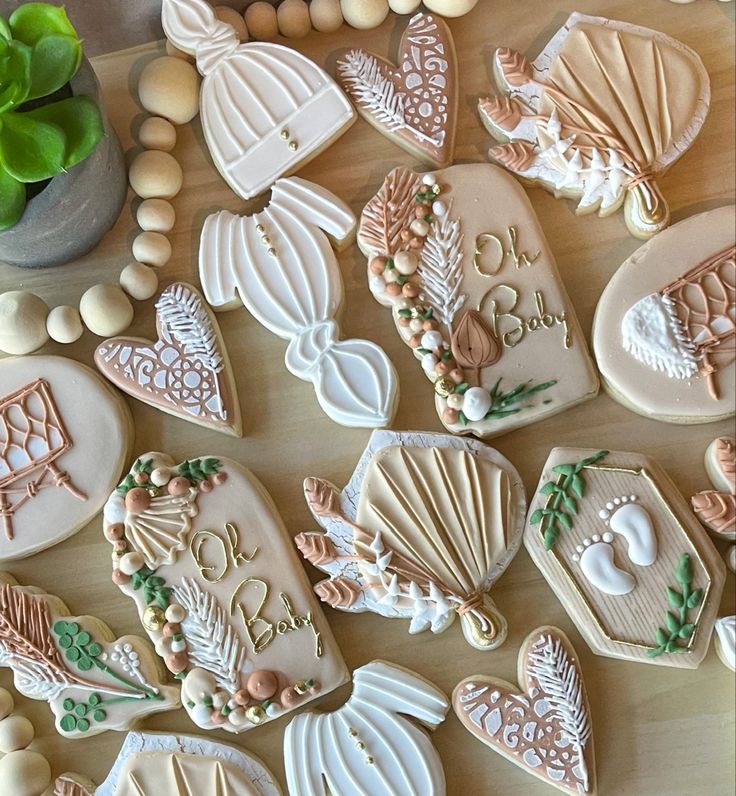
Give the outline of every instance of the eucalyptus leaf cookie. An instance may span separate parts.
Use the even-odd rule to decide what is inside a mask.
[[[0,665],[12,669],[16,688],[28,698],[47,701],[55,717],[57,732],[69,738],[88,737],[109,730],[127,730],[147,715],[179,707],[179,689],[163,683],[162,670],[150,645],[139,636],[125,636],[117,639],[105,623],[93,616],[72,616],[62,600],[35,587],[20,586],[10,574],[2,572],[0,576]]]
[[[524,542],[528,552],[594,652],[607,657],[681,668],[697,668],[708,650],[725,580],[725,564],[663,468],[650,458],[636,453],[554,448],[547,459],[526,522]]]
[[[626,225],[633,236],[648,239],[670,223],[669,207],[655,180],[690,147],[704,123],[710,103],[710,81],[700,56],[682,43],[662,33],[631,24],[574,12],[532,63],[511,47],[498,48],[493,55],[494,80],[501,94],[479,101],[479,113],[486,128],[500,144],[490,148],[489,157],[526,181],[578,202],[577,212],[610,215],[623,206]]]
[[[605,389],[624,406],[642,415],[673,423],[707,423],[733,416],[736,401],[736,235],[736,207],[730,205],[693,216],[667,229],[639,248],[616,272],[599,299],[593,325],[593,347]]]
[[[104,534],[112,545],[113,581],[134,604],[142,623],[169,671],[182,681],[182,702],[193,722],[202,729],[241,733],[301,706],[347,681],[348,675],[334,639],[314,597],[273,502],[255,476],[236,462],[209,455],[177,462],[163,453],[151,453],[138,457],[125,478],[109,498],[104,510]]]
[[[424,375],[432,384],[427,390],[445,427],[453,433],[492,437],[555,414],[597,395],[598,381],[583,334],[534,211],[523,189],[508,173],[487,163],[457,166],[423,175],[402,167],[393,170],[363,212],[358,234],[358,244],[368,259],[369,287],[375,299],[390,310],[401,339],[414,351]]]

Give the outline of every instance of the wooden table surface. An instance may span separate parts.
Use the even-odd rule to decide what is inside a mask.
[[[543,623],[557,624],[572,638],[582,660],[593,713],[600,793],[618,796],[726,796],[734,793],[735,679],[711,651],[698,671],[677,670],[594,657],[523,549],[492,593],[510,625],[508,641],[496,652],[482,654],[465,644],[457,623],[443,635],[408,636],[406,622],[326,611],[349,667],[354,668],[380,657],[414,669],[449,692],[463,676],[486,672],[514,681],[518,646],[526,634]],[[231,457],[249,466],[271,492],[291,533],[314,527],[302,496],[302,478],[317,474],[344,485],[370,434],[333,425],[319,409],[311,386],[288,375],[283,362],[284,344],[241,309],[219,316],[238,382],[247,434],[241,441],[210,432],[130,400],[136,426],[135,453],[158,448],[179,457],[213,453]],[[734,200],[734,5],[707,0],[679,6],[662,0],[587,0],[579,10],[662,30],[691,46],[701,55],[713,83],[711,114],[692,148],[659,183],[677,220]],[[663,463],[685,496],[708,486],[701,458],[713,436],[733,432],[733,423],[692,426],[667,425],[639,417],[604,395],[553,418],[494,440],[494,445],[518,467],[530,495],[550,448],[559,445],[632,450],[652,454]],[[472,14],[450,22],[459,51],[461,86],[457,163],[483,162],[489,142],[475,112],[477,97],[489,91],[489,67],[494,46],[507,45],[535,55],[573,8],[562,0],[482,0]],[[608,219],[575,217],[572,204],[536,189],[528,191],[587,335],[597,300],[610,277],[640,243],[628,235],[620,213]],[[141,631],[133,606],[110,581],[109,549],[98,517],[76,536],[29,559],[6,566],[22,582],[36,584],[62,597],[75,612],[95,612],[119,634]],[[346,335],[373,339],[383,346],[401,374],[401,401],[394,428],[442,431],[424,376],[395,331],[389,314],[372,299],[367,288],[364,258],[354,246],[339,257],[347,295],[342,324]],[[252,212],[257,202],[243,203],[227,188],[209,161],[198,121],[181,129],[175,154],[185,169],[184,188],[174,202],[177,214],[172,260],[160,273],[163,286],[179,278],[196,282],[198,234],[205,215],[219,208]],[[345,136],[300,173],[344,198],[358,215],[391,167],[414,164],[412,159],[360,120]],[[477,741],[451,715],[433,736],[446,768],[449,794],[527,796],[551,791]],[[76,303],[83,290],[97,281],[116,282],[137,231],[130,205],[94,252],[77,263],[54,270],[31,272],[0,266],[0,289],[32,289],[52,303]],[[56,735],[48,706],[18,697],[19,708],[34,721],[38,734],[36,747],[49,756],[55,773],[72,769],[102,780],[117,753],[123,736],[110,732],[85,742],[64,740]],[[161,43],[100,57],[94,63],[103,84],[109,113],[127,151],[134,153],[135,132],[145,116],[133,97],[142,66],[164,50]],[[380,29],[367,32],[345,28],[333,35],[313,34],[298,43],[300,49],[331,70],[338,48],[350,44],[393,55],[405,23],[392,15]],[[282,741],[285,719],[240,736],[238,742],[261,757],[283,782]],[[145,728],[197,733],[183,710],[150,718]],[[97,339],[88,333],[75,345],[44,348],[89,363]],[[153,301],[136,305],[135,334],[153,335]],[[721,613],[734,614],[734,575],[729,574]],[[337,708],[350,692],[348,686],[321,702],[324,708]],[[10,672],[0,669],[0,685],[11,685]]]

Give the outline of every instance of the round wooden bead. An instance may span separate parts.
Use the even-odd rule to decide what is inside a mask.
[[[140,128],[138,138],[141,145],[147,149],[153,149],[168,152],[176,145],[176,129],[169,121],[161,117],[153,116],[144,120]]]
[[[132,162],[129,172],[129,181],[132,188],[137,195],[144,199],[151,198],[173,198],[181,189],[183,181],[183,172],[175,158],[168,153],[156,150],[148,150],[140,153]]]
[[[188,53],[180,49],[167,39],[165,45],[166,54],[172,57],[176,57],[189,62],[194,63],[194,57]]]
[[[312,26],[319,32],[327,33],[336,31],[341,27],[344,21],[339,0],[312,0],[309,7],[310,18]]]
[[[307,35],[311,29],[311,22],[309,8],[305,0],[283,0],[277,10],[277,18],[279,30],[282,35],[288,38],[301,38]]]
[[[246,8],[244,15],[246,25],[251,37],[257,40],[269,41],[275,38],[279,32],[279,28],[276,10],[274,6],[264,0],[259,0]]]
[[[414,13],[421,3],[421,0],[388,0],[391,11],[397,14],[404,15]]]
[[[372,29],[380,26],[387,16],[389,12],[389,8],[387,0],[341,0],[341,8],[344,19],[351,26],[358,29]]]
[[[132,253],[134,258],[139,262],[156,267],[161,267],[165,265],[171,257],[172,251],[171,245],[167,237],[159,232],[145,231],[139,234],[134,240],[132,246]]]
[[[71,344],[80,338],[83,332],[83,327],[78,309],[74,307],[66,305],[61,305],[51,309],[47,318],[46,324],[49,337],[56,342],[64,344]]]
[[[216,17],[222,22],[231,25],[235,30],[241,42],[247,42],[249,39],[248,30],[243,16],[232,7],[219,5],[214,8]]]
[[[0,721],[0,753],[7,754],[14,751],[26,748],[31,742],[35,735],[34,728],[32,724],[26,717],[18,715],[10,715]]]
[[[174,209],[170,203],[163,199],[151,198],[143,201],[138,208],[136,218],[139,226],[146,231],[165,233],[170,231],[174,227],[175,221],[175,213]]]
[[[119,286],[106,284],[97,284],[90,288],[81,296],[79,309],[82,319],[86,327],[95,334],[102,337],[107,337],[119,334],[131,325],[134,315],[133,307],[128,298]]]
[[[195,67],[183,59],[170,56],[162,56],[146,64],[140,76],[138,86],[139,99],[143,107],[152,114],[166,118],[175,124],[186,124],[197,115],[199,108],[199,75]]]
[[[423,0],[427,9],[445,17],[459,17],[465,15],[477,5],[478,0]]]
[[[142,301],[149,299],[155,294],[158,288],[158,278],[154,270],[149,266],[139,262],[133,262],[126,266],[120,274],[120,285],[125,292],[135,300]]]
[[[0,688],[0,719],[3,719],[13,711],[14,707],[14,701],[11,693],[6,688]]]
[[[46,791],[51,782],[51,768],[44,755],[25,749],[9,753],[0,759],[0,782],[3,792],[15,796],[38,796]]]
[[[45,344],[48,339],[48,333],[46,327],[46,321],[49,310],[45,302],[39,297],[34,294],[24,291],[9,291],[0,295],[0,350],[12,355],[23,355],[33,352]]]

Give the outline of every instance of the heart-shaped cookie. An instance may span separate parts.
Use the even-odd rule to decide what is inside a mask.
[[[441,18],[420,12],[412,18],[401,39],[397,66],[380,57],[362,50],[351,50],[338,62],[337,73],[341,85],[366,120],[409,152],[439,169],[450,165],[453,159],[457,113],[457,67],[455,49],[450,29]]]
[[[241,414],[234,381],[224,342],[214,316],[196,289],[185,283],[174,283],[163,291],[156,304],[158,340],[154,342],[143,339],[120,337],[111,338],[99,345],[95,353],[95,363],[102,374],[120,389],[137,399],[173,415],[213,429],[237,436],[242,436]]]
[[[575,651],[564,633],[555,627],[543,626],[532,632],[521,646],[518,661],[518,678],[521,689],[502,680],[483,676],[468,677],[456,687],[453,696],[453,707],[462,724],[479,740],[548,784],[570,794],[596,794],[596,778],[591,719],[584,683]]]

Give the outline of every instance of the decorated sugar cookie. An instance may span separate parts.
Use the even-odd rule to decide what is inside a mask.
[[[524,540],[526,549],[592,649],[598,655],[666,666],[696,669],[707,652],[725,579],[725,566],[675,486],[656,461],[635,453],[555,448],[547,460],[527,518]]]
[[[341,340],[336,317],[343,299],[343,287],[338,262],[329,241],[339,248],[353,240],[355,218],[347,205],[322,187],[298,178],[281,179],[274,186],[266,209],[249,216],[237,216],[223,210],[205,220],[201,235],[199,261],[200,279],[207,300],[216,308],[230,309],[242,302],[256,319],[270,331],[289,341],[284,360],[290,373],[313,384],[320,407],[333,421],[348,427],[381,427],[391,423],[398,401],[398,379],[389,358],[376,344],[363,340]]]
[[[188,459],[178,463],[163,453],[150,453],[137,458],[128,475],[110,497],[104,511],[104,533],[113,546],[113,581],[133,600],[143,624],[170,672],[182,680],[182,701],[193,722],[202,728],[241,733],[334,689],[348,678],[338,649],[311,590],[276,509],[265,490],[249,471],[232,461],[211,456]]]
[[[323,796],[326,787],[329,793],[344,796],[387,793],[409,796],[444,796],[445,778],[440,759],[425,730],[433,730],[443,722],[449,709],[447,697],[436,686],[412,672],[390,663],[374,661],[354,671],[352,696],[344,706],[331,713],[304,713],[291,721],[286,730],[284,741],[284,753],[289,794],[303,796]]]
[[[691,498],[691,505],[697,517],[715,538],[727,539],[731,541],[736,541],[736,439],[727,437],[719,437],[710,444],[705,454],[705,468],[712,483],[716,489],[706,490],[698,493]]]
[[[715,648],[718,656],[725,666],[731,670],[736,672],[736,616],[720,617],[715,624]]]
[[[197,67],[204,78],[201,89],[200,110],[203,132],[215,166],[228,184],[241,197],[250,198],[266,190],[279,178],[295,172],[342,135],[355,121],[356,115],[350,103],[330,76],[304,55],[285,46],[268,42],[249,42],[242,45],[233,26],[217,19],[214,9],[204,0],[162,0],[162,24],[168,39],[180,49],[196,57]]]
[[[554,627],[544,626],[533,631],[522,644],[518,660],[518,687],[498,678],[479,675],[464,679],[455,689],[452,700],[454,710],[464,727],[479,740],[547,784],[573,796],[597,793],[592,721],[580,663],[570,642],[562,631]]]
[[[647,28],[574,12],[533,62],[509,47],[498,48],[493,55],[494,78],[502,95],[479,101],[480,118],[493,137],[502,143],[491,148],[488,156],[525,180],[543,186],[556,195],[578,200],[577,212],[610,215],[623,205],[625,221],[632,235],[647,239],[668,225],[670,217],[668,206],[655,180],[689,148],[704,123],[710,100],[709,77],[698,55],[679,41]]]
[[[80,529],[98,513],[119,476],[125,461],[132,428],[129,412],[123,401],[92,370],[67,358],[51,356],[28,356],[0,360],[0,561],[8,561],[28,556],[65,539]]]
[[[325,533],[301,533],[295,540],[303,557],[330,576],[314,588],[319,597],[333,608],[355,612],[370,611],[391,618],[409,619],[409,633],[444,632],[459,615],[466,642],[481,650],[493,649],[505,641],[507,626],[488,594],[519,548],[526,502],[520,477],[512,465],[496,451],[478,442],[438,434],[374,432],[347,486],[342,491],[320,478],[307,478],[304,489],[309,508]]]
[[[442,18],[429,14],[419,13],[411,18],[400,42],[396,66],[380,57],[359,49],[349,51],[338,61],[337,72],[341,85],[366,120],[413,155],[437,168],[449,166],[453,161],[458,98],[456,54],[451,32]]]
[[[156,304],[156,315],[158,338],[155,342],[135,338],[117,337],[104,341],[95,351],[95,363],[102,374],[123,391],[168,413],[213,429],[240,436],[242,432],[240,410],[233,376],[224,342],[216,320],[197,290],[184,283],[176,283],[164,289]]]
[[[522,188],[503,169],[475,163],[421,175],[403,167],[393,170],[363,212],[357,242],[368,259],[370,289],[377,301],[389,308],[402,339],[411,347],[433,387],[427,386],[444,426],[454,433],[491,437],[557,413],[597,394],[598,382],[583,335],[534,212]]]
[[[733,415],[736,395],[736,243],[734,236],[736,208],[727,206],[688,218],[660,234],[637,250],[617,271],[602,294],[596,312],[593,328],[593,346],[604,384],[612,396],[633,411],[661,420],[678,423],[710,422]]]
[[[179,704],[178,688],[163,684],[161,669],[149,644],[138,636],[126,636],[116,639],[107,624],[92,616],[72,616],[68,608],[58,597],[46,593],[39,588],[22,586],[8,573],[0,573],[0,665],[12,669],[16,689],[29,698],[47,701],[55,717],[57,732],[71,738],[92,736],[108,730],[126,730],[147,715],[176,708]]]

